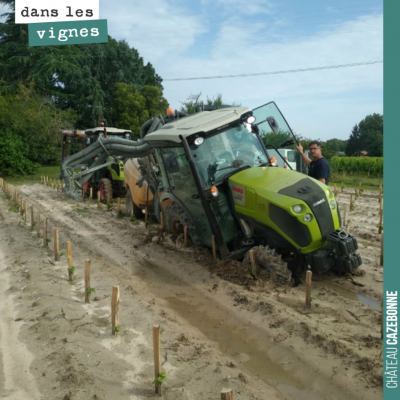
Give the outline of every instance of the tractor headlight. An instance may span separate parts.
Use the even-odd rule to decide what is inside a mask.
[[[296,205],[293,207],[293,211],[296,213],[300,213],[302,209],[300,205]]]
[[[310,222],[312,218],[311,214],[308,213],[304,215],[303,219],[306,223]]]
[[[335,201],[333,200],[331,200],[330,203],[330,207],[331,209],[335,209],[336,205]]]

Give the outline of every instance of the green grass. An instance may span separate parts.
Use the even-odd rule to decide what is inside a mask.
[[[336,182],[340,194],[340,188],[342,181],[345,188],[352,188],[359,187],[359,183],[362,182],[362,189],[367,190],[374,190],[378,191],[380,185],[383,185],[383,177],[378,178],[374,176],[369,177],[364,174],[356,174],[336,173],[332,173],[329,182],[329,186],[333,187]]]
[[[57,179],[60,173],[60,166],[45,166],[39,168],[37,172],[33,175],[25,175],[9,177],[3,177],[6,182],[15,186],[28,184],[41,183],[40,176],[46,176],[52,179]]]

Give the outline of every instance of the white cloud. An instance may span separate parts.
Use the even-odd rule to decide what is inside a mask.
[[[336,21],[322,26],[311,26],[309,19],[297,19],[295,27],[291,21],[280,14],[276,18],[270,2],[259,0],[249,3],[242,0],[204,0],[189,7],[187,2],[180,0],[171,5],[161,0],[149,0],[144,3],[135,2],[135,7],[119,2],[117,8],[109,1],[100,2],[100,11],[108,21],[110,36],[119,39],[126,39],[131,46],[137,49],[146,62],[150,61],[162,79],[204,76],[245,74],[317,67],[377,60],[383,59],[383,18],[381,14],[362,15],[340,22]],[[204,97],[222,93],[224,101],[255,107],[268,101],[275,100],[296,130],[300,129],[322,139],[333,137],[339,132],[346,132],[369,113],[382,112],[383,65],[376,65],[284,74],[225,79],[172,82],[164,81],[164,95],[173,107],[177,107],[192,93],[202,92]],[[261,15],[248,16],[253,12]]]

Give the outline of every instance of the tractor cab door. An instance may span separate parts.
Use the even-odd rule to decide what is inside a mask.
[[[296,162],[296,171],[302,171],[302,160],[296,148],[297,140],[294,135],[292,130],[284,117],[275,103],[276,102],[270,102],[254,109],[253,110],[253,115],[256,119],[255,123],[258,127],[260,136],[263,137],[267,134],[267,139],[265,142],[267,149],[275,149],[282,157],[282,162],[285,157],[286,153],[281,154],[278,149],[286,149],[295,151],[295,153],[289,153],[295,156],[295,160],[289,160]],[[269,144],[269,137],[271,141]]]

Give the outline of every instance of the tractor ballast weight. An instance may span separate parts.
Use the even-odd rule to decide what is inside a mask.
[[[168,124],[146,122],[142,134],[145,143],[153,149],[150,156],[125,165],[126,189],[131,192],[131,199],[138,197],[136,192],[142,190],[144,180],[153,197],[151,202],[147,196],[147,204],[136,204],[138,209],[150,206],[155,218],[159,220],[160,211],[164,212],[164,219],[168,230],[178,234],[186,224],[192,242],[210,247],[214,236],[221,258],[241,259],[249,249],[256,247],[263,250],[256,252],[259,263],[284,275],[283,270],[288,267],[287,277],[296,272],[310,268],[318,274],[331,270],[349,274],[361,264],[356,238],[342,230],[339,209],[332,190],[323,183],[290,169],[276,168],[270,158],[258,132],[293,132],[275,104],[271,102],[254,110],[243,107],[234,107],[202,112],[178,119],[170,120]],[[158,129],[146,134],[145,130],[156,125]]]

